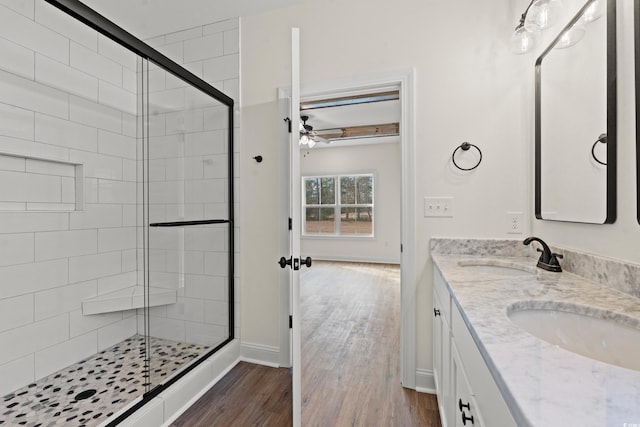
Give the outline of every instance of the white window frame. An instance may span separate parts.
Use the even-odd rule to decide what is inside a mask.
[[[349,173],[337,174],[315,175],[306,175],[301,177],[302,181],[302,237],[322,238],[361,239],[370,239],[375,238],[375,223],[376,219],[375,204],[376,182],[376,174],[371,172],[369,173]],[[371,177],[372,183],[371,198],[372,200],[370,204],[342,204],[340,181],[342,177]],[[341,212],[342,208],[371,208],[372,215],[371,230],[371,234],[341,234],[340,224],[341,226]],[[322,179],[333,178],[335,187],[335,196],[336,202],[333,204],[313,204],[307,205],[306,200],[306,180],[311,179]],[[307,232],[306,221],[306,214],[307,208],[334,208],[334,233],[311,233]]]

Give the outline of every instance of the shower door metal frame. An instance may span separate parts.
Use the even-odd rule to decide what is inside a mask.
[[[141,400],[110,422],[107,426],[114,426],[120,423],[225,346],[234,339],[234,306],[233,301],[234,291],[234,184],[233,152],[234,130],[234,100],[222,92],[195,75],[94,10],[77,0],[45,0],[46,2],[93,29],[141,57],[155,64],[220,102],[228,107],[228,189],[228,220],[205,220],[149,224],[149,226],[166,227],[227,223],[229,226],[228,241],[228,317],[229,325],[228,338],[218,345],[191,363],[187,365],[178,373],[144,394]]]

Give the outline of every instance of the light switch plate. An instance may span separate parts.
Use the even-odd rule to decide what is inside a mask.
[[[453,217],[453,197],[424,197],[424,217]]]

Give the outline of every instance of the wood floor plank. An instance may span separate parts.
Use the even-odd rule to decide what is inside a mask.
[[[400,380],[400,272],[398,266],[357,263],[315,262],[312,269],[303,270],[301,277],[302,347],[302,426],[330,427],[335,426],[414,426],[441,427],[435,396],[404,389]],[[245,363],[240,363],[179,418],[172,426],[288,426],[292,424],[291,409],[291,384],[290,371]]]

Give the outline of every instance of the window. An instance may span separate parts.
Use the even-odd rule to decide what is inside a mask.
[[[303,177],[303,235],[372,237],[374,234],[373,230],[374,206],[374,178],[372,174],[325,176],[313,177]]]

